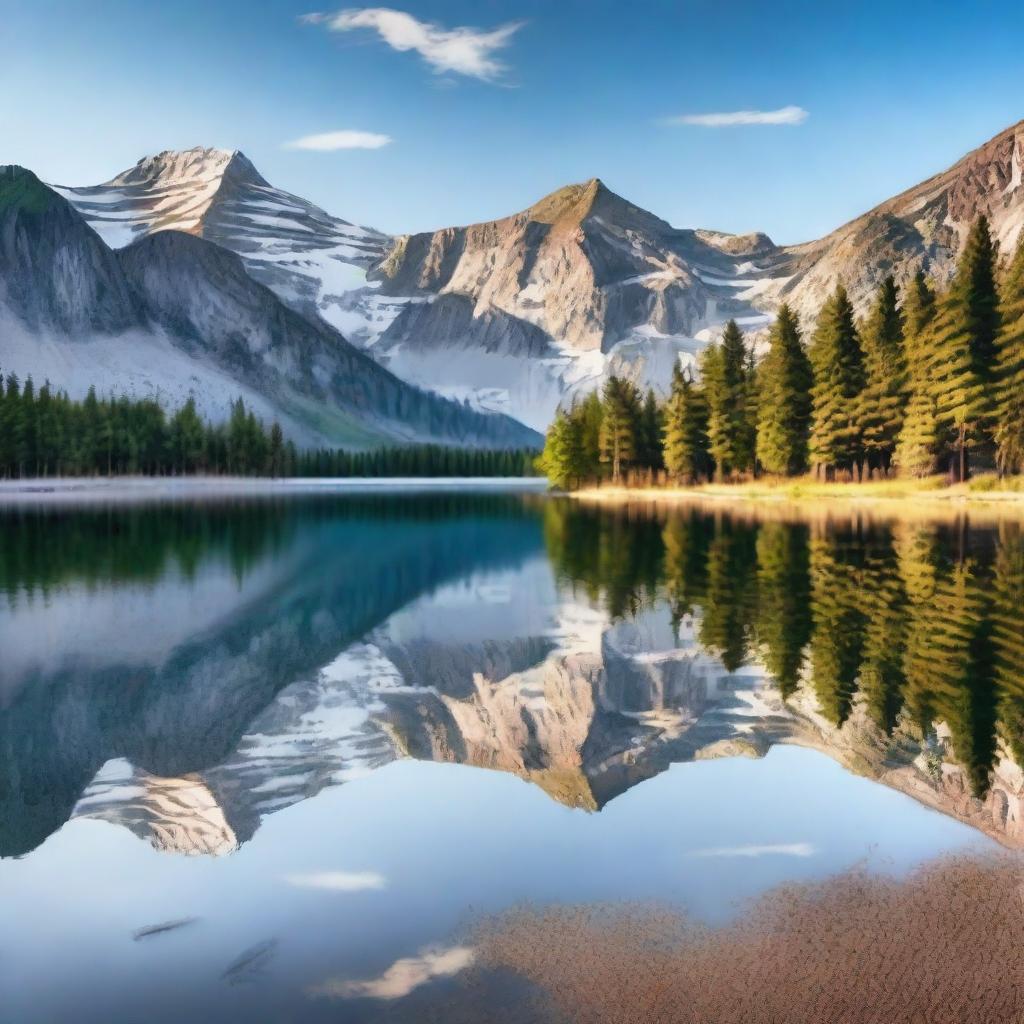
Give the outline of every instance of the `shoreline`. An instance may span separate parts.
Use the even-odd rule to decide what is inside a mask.
[[[0,507],[99,502],[135,502],[302,495],[394,492],[495,491],[540,492],[547,486],[543,477],[405,477],[293,478],[196,476],[170,477],[126,476],[85,478],[77,477],[0,480]]]
[[[926,483],[890,481],[829,484],[796,481],[783,483],[757,482],[734,484],[708,484],[689,487],[656,487],[600,486],[560,492],[563,496],[586,503],[611,505],[650,504],[745,508],[753,510],[868,512],[897,516],[903,514],[983,514],[1024,518],[1024,490],[992,489],[972,489],[964,484],[937,487]]]

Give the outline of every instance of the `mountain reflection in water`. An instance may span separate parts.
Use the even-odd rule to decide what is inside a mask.
[[[447,494],[431,496],[317,497],[153,507],[0,513],[0,855],[26,855],[73,815],[118,822],[162,849],[192,854],[225,854],[251,838],[265,816],[399,758],[457,762],[516,773],[566,805],[598,811],[613,798],[675,763],[724,756],[763,756],[775,743],[803,744],[1015,846],[1024,845],[1024,677],[1024,537],[1019,526],[888,522],[863,515],[806,521],[680,508],[654,511],[586,507],[572,502],[508,495]]]

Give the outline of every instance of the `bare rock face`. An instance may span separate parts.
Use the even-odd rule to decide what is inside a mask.
[[[93,232],[83,224],[78,214],[28,170],[17,166],[1,166],[0,171],[0,304],[32,328],[51,325],[68,333],[84,331],[123,331],[139,322],[139,307],[120,274],[116,257]]]
[[[610,372],[624,373],[642,384],[666,386],[676,359],[691,360],[715,330],[732,315],[756,325],[766,320],[748,299],[764,284],[766,268],[750,261],[752,252],[774,269],[778,250],[763,236],[742,239],[677,229],[613,193],[598,178],[558,190],[519,214],[498,221],[398,238],[388,256],[368,275],[381,284],[381,294],[419,299],[406,304],[375,345],[374,354],[401,375],[431,387],[458,387],[536,426],[544,426],[565,397],[592,389]],[[523,355],[530,355],[539,366],[522,366]],[[522,364],[509,366],[514,355]]]

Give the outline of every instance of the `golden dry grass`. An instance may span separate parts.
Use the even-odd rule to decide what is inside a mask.
[[[571,493],[571,497],[584,502],[615,504],[684,505],[707,509],[753,509],[765,516],[775,517],[789,515],[803,518],[823,513],[840,516],[861,512],[884,519],[947,519],[969,514],[972,518],[997,521],[1024,519],[1024,478],[1007,478],[1000,482],[994,475],[980,475],[967,483],[948,486],[940,476],[911,481],[900,479],[868,481],[861,483],[820,483],[809,477],[793,479],[763,479],[732,484],[706,484],[694,487],[614,486],[589,487]]]
[[[456,997],[447,997],[446,1020],[569,1022],[576,1024],[975,1024],[1020,1024],[1024,1019],[1024,867],[1020,858],[956,859],[928,868],[902,882],[856,872],[816,885],[777,889],[737,923],[715,930],[693,925],[675,913],[650,909],[570,908],[521,909],[489,921],[476,932],[477,963]],[[512,974],[527,983],[523,990],[541,994],[532,1000],[495,1002],[486,977],[508,978]]]

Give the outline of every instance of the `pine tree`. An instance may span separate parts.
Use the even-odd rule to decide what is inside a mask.
[[[670,396],[666,405],[663,438],[664,461],[667,471],[677,483],[692,484],[708,473],[710,458],[708,448],[707,426],[708,414],[702,391],[694,386],[688,368],[685,372],[677,363],[674,369]]]
[[[661,437],[662,433],[662,414],[653,389],[648,389],[639,417],[638,432],[637,461],[642,467],[654,471],[664,468]]]
[[[620,483],[623,471],[636,459],[639,412],[639,400],[635,386],[630,382],[612,375],[605,384],[600,443],[601,461],[610,467],[613,482]]]
[[[859,418],[859,398],[865,382],[862,351],[854,320],[853,308],[844,287],[840,284],[824,306],[819,316],[810,351],[810,357],[814,373],[812,392],[812,425],[809,444],[809,458],[817,473],[823,473],[827,478],[833,469],[853,469],[862,454],[861,433]]]
[[[940,445],[938,420],[930,373],[930,329],[934,318],[936,306],[935,296],[923,272],[919,271],[907,287],[903,304],[904,334],[904,346],[907,375],[906,391],[907,404],[893,460],[902,474],[910,476],[924,476],[934,471]]]
[[[553,422],[546,435],[544,449],[540,458],[541,469],[555,487],[568,488],[579,482],[582,454],[580,423],[569,413],[559,409]]]
[[[1001,322],[996,344],[997,354],[996,419],[995,438],[997,449],[997,463],[1000,473],[1024,471],[1024,230],[1018,240],[1016,252],[1002,286]]]
[[[573,406],[572,415],[579,425],[580,439],[580,454],[579,475],[581,480],[596,480],[601,474],[600,446],[601,428],[604,410],[598,391],[592,391],[579,403]]]
[[[871,469],[879,469],[887,474],[891,465],[902,425],[905,402],[906,372],[903,318],[898,306],[898,291],[893,275],[888,275],[880,285],[875,301],[862,333],[866,379],[866,385],[861,395],[861,424],[865,454]]]
[[[754,456],[753,439],[748,388],[748,354],[744,337],[735,320],[730,319],[724,329],[720,346],[715,346],[714,354],[705,359],[703,369],[709,413],[709,436],[711,453],[716,463],[717,475],[722,478],[738,475],[752,470]]]
[[[955,479],[962,480],[969,474],[968,453],[983,444],[991,428],[994,406],[991,383],[995,372],[996,339],[999,325],[998,297],[995,280],[996,247],[990,236],[987,218],[981,214],[972,227],[958,264],[956,276],[936,316],[930,360],[930,376],[939,421],[953,450],[952,473]]]
[[[170,420],[170,449],[173,466],[176,472],[183,474],[195,473],[200,469],[203,462],[205,443],[205,430],[196,408],[195,400],[191,396]]]
[[[279,422],[276,421],[272,424],[268,447],[268,472],[273,477],[280,477],[283,471],[284,451],[284,438],[282,429]]]
[[[759,399],[756,451],[758,461],[767,473],[793,475],[806,470],[813,376],[811,364],[803,345],[796,316],[787,304],[782,304],[771,331],[769,349],[758,369]]]

